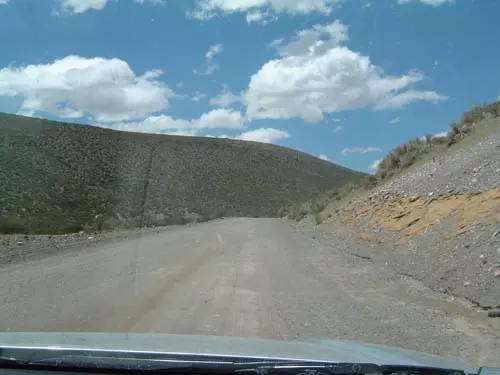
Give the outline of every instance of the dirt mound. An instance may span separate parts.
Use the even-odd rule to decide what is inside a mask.
[[[387,230],[400,233],[395,240],[395,244],[406,244],[411,237],[422,235],[428,228],[444,219],[451,219],[454,225],[449,233],[443,233],[444,237],[448,239],[461,235],[473,230],[475,226],[500,222],[500,187],[480,193],[472,194],[459,194],[443,197],[399,197],[387,196],[354,203],[344,208],[341,221],[345,225],[359,225],[360,220],[368,223],[376,230]],[[369,235],[364,233],[359,235],[361,239],[372,239]]]

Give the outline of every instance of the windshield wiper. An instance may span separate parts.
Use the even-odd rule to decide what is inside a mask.
[[[0,356],[0,366],[13,365],[24,365],[30,362],[26,361],[25,361],[17,359],[12,357],[8,357]]]
[[[75,355],[70,355],[62,357],[46,358],[27,362],[20,361],[10,358],[0,359],[1,367],[20,368],[53,369],[75,371],[87,371],[139,373],[149,372],[171,374],[228,374],[251,375],[302,375],[379,374],[383,375],[400,374],[425,375],[464,375],[463,372],[443,369],[391,366],[379,366],[367,363],[324,363],[287,360],[262,360],[248,361],[223,359],[219,360],[190,360],[127,358],[103,356]]]

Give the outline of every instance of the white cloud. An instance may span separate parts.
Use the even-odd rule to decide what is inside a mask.
[[[0,0],[0,5],[2,5],[7,4],[9,0]]]
[[[272,48],[276,48],[281,45],[284,41],[286,39],[282,38],[278,38],[273,40],[267,45]]]
[[[7,67],[0,70],[0,96],[18,97],[23,99],[21,112],[46,112],[61,117],[80,118],[87,114],[99,122],[124,121],[144,117],[168,107],[168,99],[174,95],[167,85],[157,79],[164,73],[159,70],[150,70],[140,76],[136,75],[125,61],[116,58],[108,59],[97,57],[89,59],[77,56],[68,56],[52,63],[17,67]]]
[[[294,15],[300,14],[304,15],[314,13],[329,15],[337,5],[341,4],[344,0],[198,0],[196,9],[190,15],[198,19],[209,19],[218,15],[227,15],[235,13],[245,13],[247,16],[247,22],[260,21],[264,17],[269,18],[277,14],[284,13]]]
[[[277,18],[273,13],[268,10],[267,11],[253,10],[255,11],[251,11],[246,14],[246,19],[247,23],[258,23],[262,25],[265,25],[269,23],[277,20]]]
[[[201,93],[197,91],[191,98],[192,101],[197,102],[198,102],[206,98],[207,96],[206,94],[202,93]]]
[[[422,100],[426,101],[430,101],[435,103],[448,100],[448,96],[441,95],[433,91],[420,91],[410,90],[405,92],[393,94],[386,97],[382,99],[379,103],[375,105],[375,109],[379,110],[386,109],[391,109],[400,108],[405,106],[413,102]]]
[[[389,122],[389,124],[395,124],[399,123],[401,119],[399,118],[401,117],[394,117],[396,118],[392,118]]]
[[[341,120],[337,118],[333,118],[332,121],[332,122],[337,123],[341,122]]]
[[[447,131],[442,131],[440,132],[439,132],[433,135],[433,138],[438,138],[445,137],[447,136],[449,132]]]
[[[377,170],[379,166],[382,161],[382,159],[378,159],[376,160],[371,164],[369,168],[371,171],[375,171]]]
[[[259,129],[253,130],[245,132],[234,138],[236,139],[248,141],[253,141],[265,143],[273,143],[278,140],[282,139],[286,139],[290,137],[290,134],[287,132],[282,130],[271,128],[261,128]]]
[[[319,158],[323,160],[328,161],[328,156],[324,154],[321,154],[320,153]]]
[[[356,147],[354,148],[346,148],[342,149],[340,153],[341,153],[342,156],[347,156],[351,154],[364,154],[378,152],[384,151],[381,148],[377,147]]]
[[[65,12],[72,14],[79,14],[84,13],[90,10],[97,10],[95,11],[103,10],[109,2],[117,0],[59,0],[60,5],[60,9]],[[151,3],[162,4],[164,0],[133,0],[134,3],[143,4],[148,2]]]
[[[241,101],[241,97],[232,93],[228,88],[227,86],[224,86],[221,92],[217,96],[210,99],[210,104],[213,106],[225,108],[229,107],[234,104],[242,102]]]
[[[217,109],[204,114],[197,119],[190,120],[180,119],[176,119],[166,115],[151,116],[141,121],[116,123],[104,125],[100,125],[119,130],[150,133],[170,134],[179,135],[196,135],[200,130],[209,129],[242,129],[244,126],[244,119],[241,113],[233,110]]]
[[[205,58],[207,62],[211,62],[216,55],[220,54],[223,50],[224,49],[223,45],[219,43],[210,47],[205,56]]]
[[[202,115],[197,122],[197,127],[201,129],[210,128],[224,128],[228,129],[235,128],[242,128],[244,125],[244,120],[242,115],[240,112],[229,109],[215,109]]]
[[[343,128],[343,126],[339,125],[337,126],[333,129],[334,134],[335,133],[336,133],[340,132]]]
[[[224,49],[223,44],[216,44],[209,47],[209,49],[205,55],[205,62],[200,69],[195,69],[194,72],[195,74],[204,75],[211,75],[215,73],[219,69],[219,65],[213,62],[214,57],[221,53]]]
[[[448,3],[448,4],[452,4],[455,3],[455,0],[397,0],[398,4],[407,4],[411,2],[419,2],[426,5],[437,6],[439,6]]]
[[[293,41],[283,46],[277,44],[278,50],[282,57],[304,55],[308,54],[319,55],[332,48],[336,47],[341,43],[348,40],[348,28],[339,21],[334,21],[333,23],[322,25],[315,25],[310,29],[300,30]]]
[[[249,119],[288,119],[298,117],[308,122],[317,122],[323,120],[325,114],[367,107],[372,107],[378,110],[388,108],[398,108],[419,100],[438,102],[447,98],[433,91],[417,91],[410,88],[425,77],[416,71],[400,76],[387,75],[381,68],[373,64],[369,58],[338,44],[347,38],[347,29],[338,21],[323,26],[316,25],[312,29],[299,31],[297,39],[285,46],[278,46],[282,57],[267,62],[251,77],[247,91],[243,95],[244,102],[247,106],[247,115]]]
[[[61,0],[61,8],[62,10],[70,13],[77,14],[83,13],[89,10],[100,10],[104,9],[108,2],[108,0]]]

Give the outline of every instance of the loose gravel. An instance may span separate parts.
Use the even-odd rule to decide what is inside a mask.
[[[476,220],[468,230],[458,234],[453,217],[439,218],[423,232],[409,238],[406,243],[396,244],[403,236],[402,231],[392,231],[376,228],[370,222],[370,209],[374,202],[424,198],[429,202],[440,197],[458,194],[472,194],[500,187],[500,133],[493,133],[471,145],[459,144],[422,165],[414,167],[390,182],[379,186],[367,194],[361,194],[340,206],[332,208],[322,215],[331,216],[318,226],[313,220],[304,220],[298,225],[301,229],[324,243],[372,262],[386,266],[400,274],[417,279],[433,290],[449,294],[451,298],[462,298],[470,302],[472,308],[493,311],[500,309],[500,221]],[[355,205],[360,205],[369,213],[363,212],[364,220],[357,218],[353,224],[346,226],[342,221],[343,210],[352,210]]]
[[[403,173],[394,180],[375,189],[374,193],[397,192],[409,195],[427,196],[431,194],[436,196],[441,195],[448,195],[458,193],[473,193],[490,189],[500,186],[500,133],[495,133],[469,147],[465,147],[461,144],[456,145],[440,155],[420,166]]]
[[[73,251],[82,251],[82,249],[89,248],[97,244],[135,238],[148,234],[155,233],[160,233],[170,230],[178,226],[170,226],[168,227],[144,228],[140,229],[122,230],[94,233],[88,233],[82,232],[73,234],[57,235],[28,235],[20,234],[0,235],[0,267],[11,264],[26,262],[60,254],[64,252]]]

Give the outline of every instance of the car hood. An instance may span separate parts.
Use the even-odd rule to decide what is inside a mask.
[[[91,350],[181,354],[191,354],[213,356],[238,357],[268,359],[286,359],[331,362],[358,363],[369,363],[377,365],[393,365],[430,367],[460,370],[470,374],[479,372],[479,367],[458,360],[431,355],[415,351],[378,345],[341,340],[310,339],[295,341],[278,341],[229,337],[149,334],[72,333],[0,333],[0,348],[48,348],[66,350]]]

